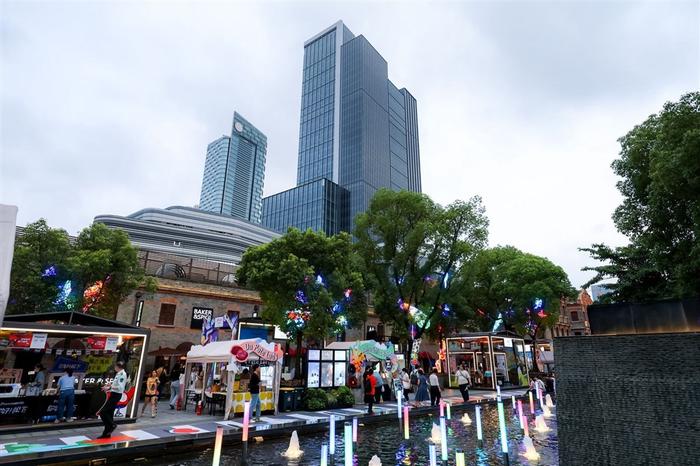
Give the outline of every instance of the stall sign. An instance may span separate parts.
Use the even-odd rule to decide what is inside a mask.
[[[28,407],[24,400],[16,401],[4,401],[0,400],[0,416],[7,417],[18,417],[24,415],[28,412]]]
[[[202,329],[202,321],[205,319],[212,319],[214,310],[211,308],[198,307],[194,306],[192,308],[191,324],[190,327],[192,329]]]
[[[32,341],[32,333],[14,333],[9,335],[9,346],[13,348],[30,348]]]
[[[47,333],[33,333],[30,345],[30,349],[45,349],[47,341]]]
[[[260,358],[269,361],[276,361],[281,357],[278,351],[268,349],[256,342],[250,341],[246,341],[232,347],[231,354],[240,362],[246,361],[251,353],[255,354]]]
[[[107,337],[105,343],[105,351],[111,351],[109,352],[117,351],[118,341],[119,343],[119,338],[117,337]]]
[[[55,360],[53,365],[51,369],[52,372],[63,372],[69,368],[76,372],[80,372],[82,373],[87,371],[88,366],[87,362],[69,357],[62,356],[58,356]]]

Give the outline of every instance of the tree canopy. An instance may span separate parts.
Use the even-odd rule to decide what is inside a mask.
[[[269,243],[250,248],[245,253],[237,273],[238,283],[258,290],[265,305],[262,314],[264,320],[279,326],[292,338],[297,337],[299,341],[304,334],[319,339],[331,337],[366,320],[367,309],[364,285],[357,258],[353,250],[351,237],[346,233],[330,236],[309,230],[303,232],[291,227],[287,233]]]
[[[534,339],[540,336],[545,328],[552,326],[558,319],[561,298],[573,297],[575,293],[564,270],[545,258],[523,252],[511,246],[498,246],[480,251],[463,269],[459,280],[461,291],[469,306],[477,311],[474,322],[476,327],[485,331],[491,330],[500,317],[505,328],[512,330],[521,335],[528,334]]]
[[[678,298],[700,295],[700,91],[682,95],[680,101],[666,103],[661,111],[635,127],[618,141],[621,145],[620,158],[613,162],[612,169],[622,179],[616,184],[623,197],[623,202],[614,212],[613,219],[618,230],[629,238],[629,245],[615,248],[602,244],[595,244],[582,250],[589,252],[594,259],[602,261],[602,265],[584,268],[596,272],[595,277],[585,286],[612,278],[618,281],[610,285],[612,291],[608,297],[615,301],[644,301],[665,298]]]
[[[462,318],[467,309],[456,304],[453,289],[453,278],[470,258],[486,245],[488,232],[488,221],[479,196],[466,201],[457,201],[445,207],[436,204],[427,195],[405,191],[396,192],[383,189],[376,192],[367,211],[357,216],[355,233],[358,251],[363,261],[368,280],[374,293],[374,309],[383,322],[392,324],[392,334],[407,339],[419,338],[427,331],[446,330]]]
[[[75,309],[113,318],[120,302],[137,286],[144,283],[144,273],[138,262],[137,251],[130,243],[126,233],[119,230],[112,230],[101,224],[94,224],[82,230],[73,244],[66,231],[49,227],[45,220],[41,219],[27,226],[16,241],[11,276],[10,298],[7,312],[14,313],[47,312],[52,310]]]

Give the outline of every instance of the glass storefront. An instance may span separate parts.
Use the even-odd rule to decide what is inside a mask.
[[[6,320],[0,331],[0,428],[14,425],[47,423],[55,421],[58,409],[58,379],[70,369],[75,382],[73,417],[77,420],[96,418],[96,412],[106,399],[102,387],[112,381],[115,373],[114,367],[117,361],[124,362],[127,375],[127,389],[118,405],[115,418],[128,418],[135,417],[140,385],[142,381],[142,364],[149,331],[140,329],[93,327],[77,325],[64,325],[17,322]]]
[[[470,373],[473,387],[479,389],[496,389],[496,383],[503,388],[525,387],[529,385],[528,372],[532,366],[532,359],[522,338],[496,334],[471,334],[463,336],[446,339],[447,353],[447,368],[449,375],[449,382],[451,387],[457,387],[456,372],[459,367],[464,365]]]

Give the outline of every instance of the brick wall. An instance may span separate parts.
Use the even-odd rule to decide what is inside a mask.
[[[585,465],[671,465],[676,466],[700,464],[700,333],[570,337],[555,339],[557,382],[557,414],[560,464],[568,466]]]

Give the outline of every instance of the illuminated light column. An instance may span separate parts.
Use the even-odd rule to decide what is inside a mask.
[[[352,436],[352,425],[347,422],[344,425],[344,442],[345,446],[344,457],[344,466],[353,466],[353,459]]]
[[[218,426],[216,430],[215,442],[212,466],[219,466],[220,464],[221,453],[223,436],[223,426]]]
[[[456,466],[465,466],[465,453],[460,450],[459,449],[456,453]]]
[[[480,406],[476,406],[475,409],[476,424],[477,434],[477,438],[480,443],[483,441],[482,427],[481,422],[481,411]]]
[[[437,462],[436,447],[433,443],[429,445],[429,450],[430,466],[437,466]]]
[[[353,417],[352,428],[352,440],[355,445],[357,442],[358,425],[358,421],[356,417],[354,419]]]
[[[512,403],[512,407],[513,411],[516,411],[516,400],[514,395],[512,395],[511,398]]]
[[[451,420],[451,406],[449,403],[445,403],[446,409],[446,414],[447,420]]]
[[[409,438],[409,409],[406,405],[403,409],[403,419],[404,435],[404,439],[408,440]]]
[[[447,432],[445,418],[441,416],[440,421],[441,443],[441,458],[444,463],[448,460],[447,439]]]
[[[329,451],[332,458],[335,454],[335,445],[336,441],[335,437],[335,428],[336,426],[335,415],[330,415],[329,426]]]
[[[444,412],[444,402],[442,401],[440,401],[439,406],[439,417],[444,417],[445,413]]]
[[[524,429],[524,420],[522,404],[522,400],[518,400],[517,404],[519,420],[521,429]]]
[[[244,401],[243,425],[242,440],[243,445],[242,460],[242,464],[247,464],[248,448],[249,422],[250,424],[250,401]]]
[[[328,454],[328,445],[324,443],[321,448],[321,461],[320,466],[328,466],[328,462],[327,458]]]
[[[402,418],[402,414],[403,410],[402,408],[403,400],[403,394],[402,392],[398,392],[396,393],[397,397],[398,408],[397,411],[397,416],[399,420]]]
[[[506,464],[508,464],[508,441],[507,437],[505,420],[504,409],[503,404],[501,399],[499,398],[497,403],[498,409],[499,424],[501,441],[501,448],[504,455]]]
[[[530,412],[533,416],[535,413],[535,408],[534,404],[532,391],[530,391],[529,394],[529,402]]]

